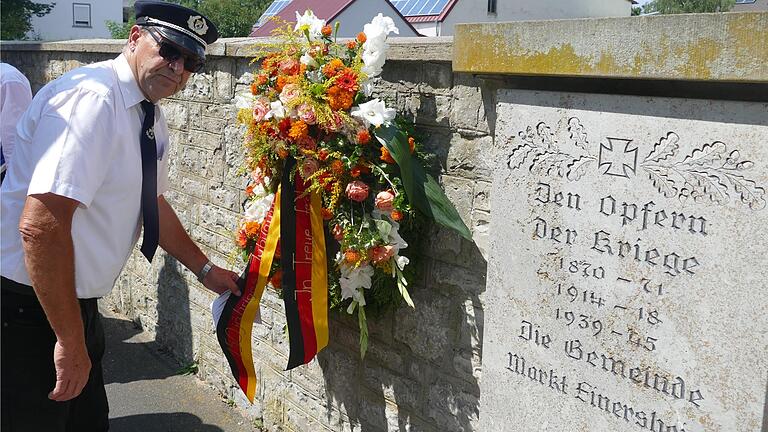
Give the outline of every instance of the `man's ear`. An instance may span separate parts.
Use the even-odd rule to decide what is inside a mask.
[[[131,51],[135,49],[139,39],[141,35],[141,29],[142,28],[137,25],[133,25],[130,31],[130,33],[128,39],[128,45]]]

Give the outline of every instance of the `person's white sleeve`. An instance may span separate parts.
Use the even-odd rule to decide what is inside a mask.
[[[111,135],[115,129],[115,110],[110,99],[96,92],[83,89],[76,89],[55,95],[43,110],[31,144],[41,154],[30,181],[28,195],[36,194],[51,193],[73,199],[88,207],[107,174],[116,144]]]
[[[0,108],[0,142],[2,142],[2,151],[7,162],[11,159],[15,147],[16,137],[16,127],[19,119],[30,104],[32,99],[32,94],[28,83],[17,81],[4,82],[0,88],[2,105]]]

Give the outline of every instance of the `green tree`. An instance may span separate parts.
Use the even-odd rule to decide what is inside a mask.
[[[632,7],[631,10],[631,16],[637,16],[641,14],[642,12],[642,8],[640,7]]]
[[[123,23],[119,23],[114,21],[108,20],[105,23],[113,39],[127,39],[130,33],[130,30],[135,23],[135,17],[132,16],[128,21]]]
[[[174,2],[197,10],[205,15],[215,23],[219,31],[221,37],[244,37],[249,35],[254,24],[272,2],[272,0],[170,0]]]
[[[735,3],[735,0],[654,0],[643,7],[643,13],[655,13],[667,14],[688,13],[699,13],[722,12],[730,10]]]
[[[30,0],[0,0],[0,39],[7,40],[15,40],[26,39],[26,35],[32,28],[31,19],[33,15],[41,17],[51,12],[56,3],[37,3]]]

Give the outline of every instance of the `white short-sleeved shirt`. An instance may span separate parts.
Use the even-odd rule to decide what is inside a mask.
[[[121,55],[115,59],[94,64],[73,70],[43,87],[34,98],[29,108],[19,120],[17,145],[0,193],[0,236],[0,274],[19,283],[32,285],[26,269],[18,225],[26,197],[33,194],[53,193],[81,202],[73,215],[72,230],[75,258],[75,282],[78,298],[100,297],[109,293],[138,239],[141,225],[141,193],[142,173],[139,137],[143,113],[140,103],[144,98],[125,57]],[[168,161],[169,135],[164,115],[158,106],[154,128],[158,149],[158,196],[168,189]]]
[[[16,133],[16,126],[19,118],[31,103],[32,95],[29,82],[25,76],[14,67],[6,63],[0,62],[0,142],[2,145],[2,150],[6,163],[11,159],[14,148]]]

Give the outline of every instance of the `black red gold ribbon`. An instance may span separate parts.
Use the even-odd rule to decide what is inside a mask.
[[[241,287],[242,293],[240,297],[232,296],[228,299],[217,325],[217,337],[235,378],[249,400],[253,402],[256,385],[255,371],[251,347],[252,327],[279,243],[282,274],[282,285],[290,347],[287,369],[291,369],[311,361],[328,343],[328,297],[326,249],[322,213],[322,204],[319,192],[306,193],[307,185],[297,172],[293,182],[290,173],[296,162],[290,157],[286,162],[281,184],[270,209],[262,224],[256,248],[250,258]]]

